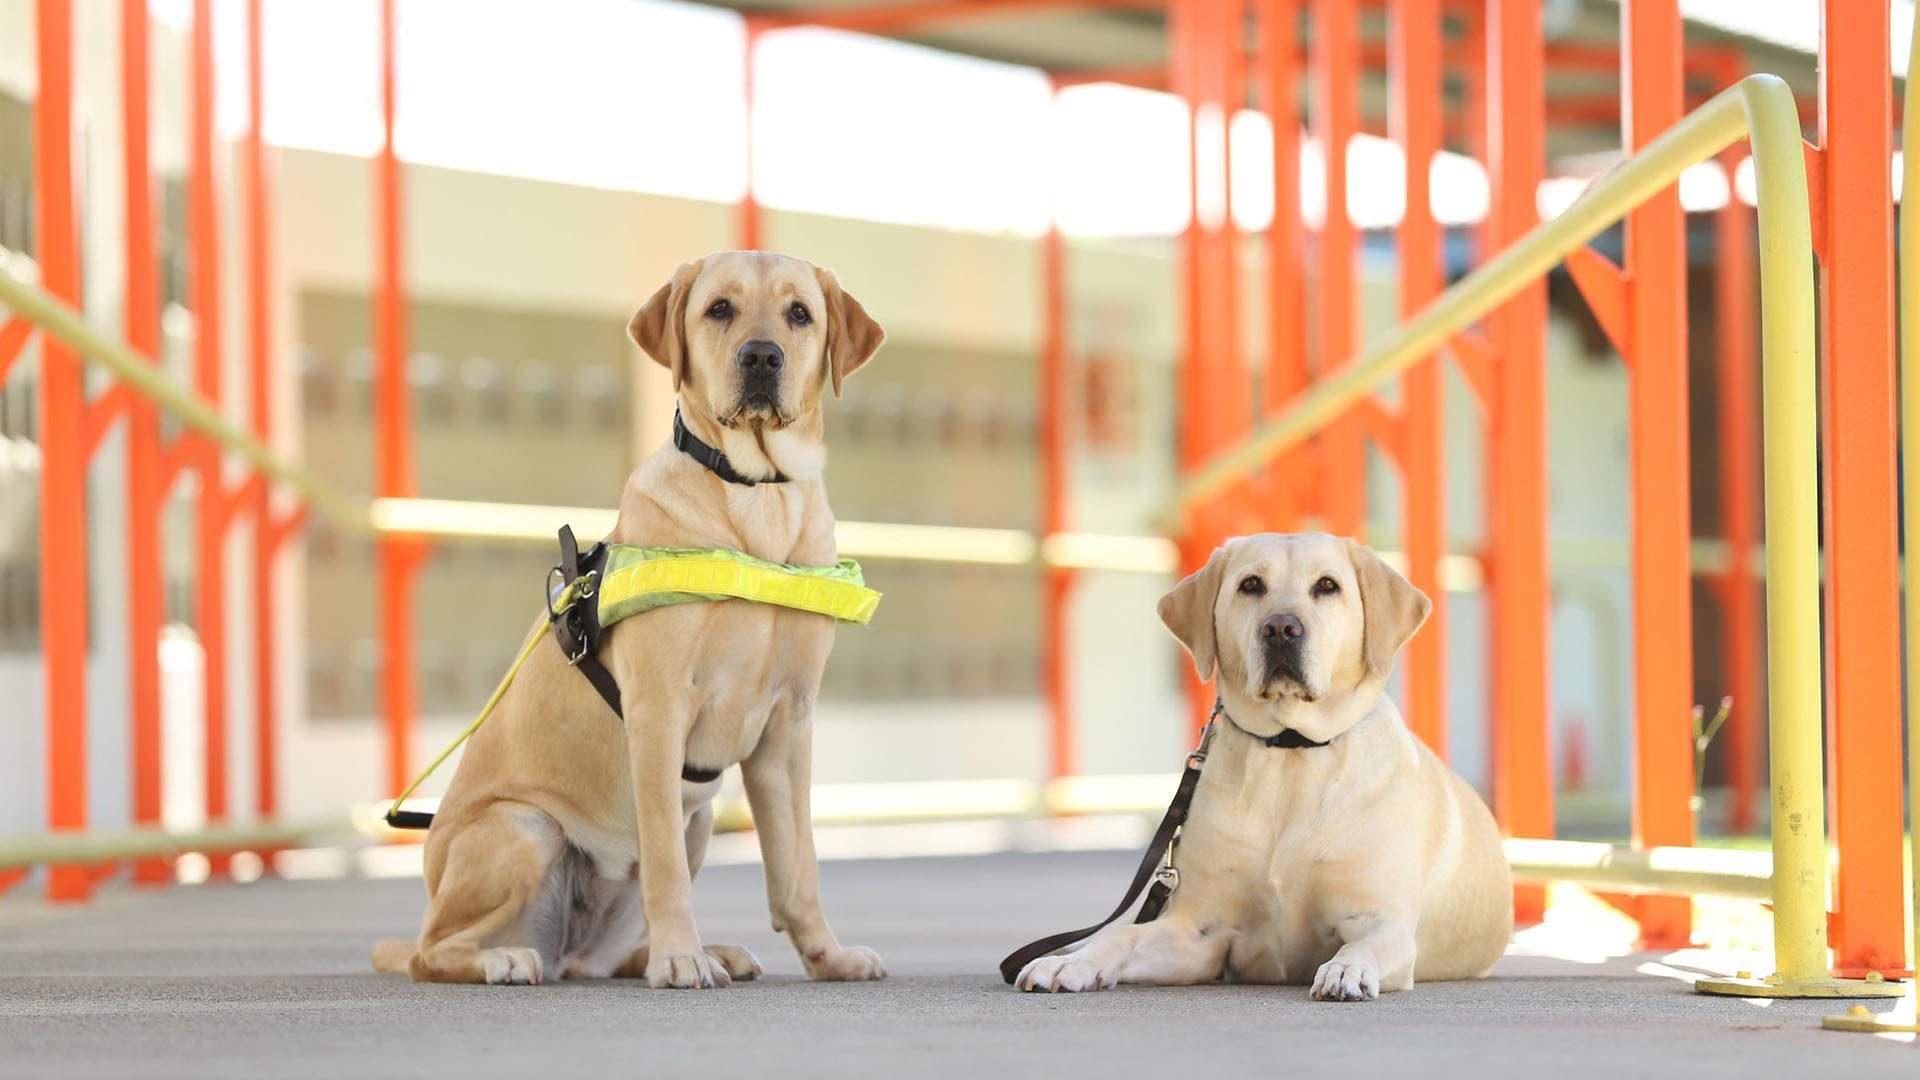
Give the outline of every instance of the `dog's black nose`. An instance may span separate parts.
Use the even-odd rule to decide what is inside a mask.
[[[737,352],[737,363],[746,375],[777,375],[784,365],[784,352],[777,343],[766,340],[751,340],[744,343]]]
[[[1303,622],[1296,615],[1289,613],[1277,613],[1264,620],[1261,627],[1261,635],[1264,640],[1273,644],[1294,644],[1304,637],[1306,631]]]

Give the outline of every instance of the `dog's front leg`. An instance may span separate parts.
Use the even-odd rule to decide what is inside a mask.
[[[811,720],[802,707],[799,715],[777,718],[751,756],[742,763],[742,773],[762,851],[773,929],[789,934],[810,979],[830,981],[860,981],[884,978],[886,973],[878,955],[866,947],[842,947],[825,919],[820,901],[817,857],[812,836],[810,798],[811,770]]]
[[[1225,935],[1205,932],[1178,914],[1169,913],[1152,922],[1109,925],[1073,952],[1036,958],[1021,971],[1014,984],[1019,991],[1078,992],[1108,989],[1123,983],[1167,985],[1191,985],[1219,978],[1228,943]]]
[[[624,702],[635,803],[641,892],[650,946],[644,975],[652,988],[723,988],[732,983],[725,966],[703,950],[693,919],[681,776],[689,718],[685,704],[667,700],[665,695],[628,694]]]
[[[1340,917],[1333,928],[1344,943],[1334,956],[1319,968],[1310,993],[1318,1000],[1357,1001],[1374,999],[1382,990],[1404,990],[1412,987],[1416,945],[1413,920],[1379,909],[1361,909]]]

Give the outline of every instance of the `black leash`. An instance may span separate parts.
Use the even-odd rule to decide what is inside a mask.
[[[735,470],[727,456],[722,452],[694,435],[685,425],[680,411],[676,408],[673,427],[673,445],[681,452],[691,457],[726,482],[749,487],[761,484],[784,483],[789,482],[789,478],[776,470],[774,477],[763,480],[757,480],[746,477]]]
[[[1012,985],[1022,970],[1034,960],[1086,939],[1121,918],[1145,890],[1147,895],[1134,922],[1147,923],[1157,918],[1178,881],[1177,872],[1170,864],[1162,868],[1162,863],[1187,817],[1216,728],[1211,717],[1196,749],[1189,754],[1174,797],[1148,846],[1123,898],[1111,914],[1098,923],[1082,929],[1054,934],[1032,942],[1016,950],[1001,961],[999,968],[1005,983]],[[1218,716],[1222,710],[1217,702],[1213,716]]]
[[[1145,889],[1146,898],[1133,922],[1143,925],[1158,918],[1179,881],[1178,873],[1169,856],[1189,812],[1220,718],[1224,717],[1231,727],[1269,747],[1285,749],[1321,748],[1329,744],[1310,739],[1290,728],[1271,736],[1260,736],[1246,730],[1225,713],[1223,701],[1218,698],[1196,749],[1189,754],[1175,795],[1148,846],[1122,900],[1109,916],[1093,926],[1043,937],[1016,950],[1001,961],[999,969],[1004,981],[1011,986],[1030,962],[1087,939],[1121,918]]]

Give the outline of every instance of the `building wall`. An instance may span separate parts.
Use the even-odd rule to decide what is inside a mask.
[[[611,506],[626,468],[663,441],[671,406],[663,373],[623,339],[627,316],[683,259],[731,244],[732,206],[407,165],[407,273],[413,302],[416,437],[422,495]],[[1033,396],[1040,325],[1038,247],[1030,237],[945,232],[770,210],[767,245],[833,267],[891,333],[888,347],[829,409],[830,479],[842,518],[1032,528],[1037,516]],[[1038,584],[1032,572],[875,561],[868,574],[889,597],[873,627],[841,632],[819,719],[818,778],[828,781],[1040,775],[1047,743],[1038,690]],[[277,444],[352,492],[370,492],[367,326],[372,263],[372,174],[367,160],[284,148],[272,151]],[[1171,242],[1077,239],[1068,248],[1080,442],[1071,470],[1074,527],[1137,534],[1172,483],[1178,278]],[[291,552],[280,579],[282,764],[289,816],[331,814],[347,801],[377,797],[381,773],[372,561],[366,549],[316,526]],[[1073,672],[1084,767],[1091,772],[1164,771],[1185,747],[1180,655],[1152,614],[1167,579],[1090,572],[1073,595]],[[421,585],[422,756],[466,722],[524,630],[546,552],[472,546],[437,553]],[[1553,686],[1563,748],[1576,722],[1586,734],[1592,783],[1613,797],[1625,792],[1628,702],[1625,570],[1557,562]],[[1556,319],[1550,353],[1552,522],[1558,539],[1625,537],[1625,377],[1617,362],[1587,358],[1570,326]],[[117,70],[112,5],[85,5],[77,107],[85,156],[89,312],[102,326],[119,327]],[[93,810],[102,827],[125,822],[124,620],[102,574],[125,559],[115,543],[124,453],[110,441],[94,471]],[[19,634],[0,633],[0,691],[21,706],[0,716],[0,833],[41,824],[39,673],[28,615]],[[1457,764],[1484,784],[1485,618],[1480,596],[1454,597],[1452,696]],[[168,244],[167,297],[179,301],[179,176],[184,78],[179,39],[156,24],[155,142]],[[1465,550],[1481,535],[1479,407],[1449,379],[1449,524]],[[0,5],[0,125],[23,132],[33,84],[31,5]],[[234,632],[233,695],[234,806],[251,806],[251,689],[244,632]],[[177,494],[167,538],[173,618],[190,623],[191,490]],[[246,397],[233,221],[225,228],[229,394]],[[0,490],[0,541],[31,541],[32,478],[11,474]],[[1364,321],[1373,334],[1392,323],[1391,263],[1365,260]],[[1384,543],[1398,517],[1398,479],[1377,457],[1369,481],[1374,524]],[[31,448],[21,388],[34,366],[29,355],[0,398],[10,446]],[[16,139],[0,145],[0,203],[31,205]],[[245,532],[229,551],[234,628],[247,626]],[[179,371],[194,329],[186,310],[168,312],[169,363]],[[1243,304],[1250,367],[1259,365],[1259,305]],[[169,731],[191,737],[197,718],[188,707],[169,713]],[[0,207],[7,243],[23,246],[18,213]],[[1249,243],[1248,296],[1261,295],[1257,252]]]

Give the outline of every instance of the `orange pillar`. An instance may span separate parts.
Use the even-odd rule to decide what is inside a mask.
[[[1693,760],[1689,716],[1693,702],[1691,598],[1685,221],[1676,186],[1669,186],[1630,214],[1625,223],[1627,282],[1624,354],[1629,366],[1631,517],[1635,691],[1635,764],[1633,776],[1633,840],[1636,846],[1686,846],[1692,843]],[[1622,7],[1623,79],[1622,138],[1628,152],[1636,152],[1682,117],[1682,27],[1676,0],[1624,0]],[[1644,944],[1656,948],[1684,947],[1690,935],[1691,901],[1685,898],[1642,898],[1634,904]]]
[[[270,288],[271,265],[266,162],[263,142],[262,29],[262,0],[248,0],[247,79],[250,108],[250,125],[241,149],[247,189],[247,294],[250,377],[250,411],[253,430],[263,444],[271,443],[271,386],[275,368],[271,361]],[[253,604],[256,714],[255,723],[256,811],[263,821],[277,814],[277,730],[275,700],[275,641],[273,615],[273,567],[276,545],[271,514],[270,486],[263,479],[250,490],[253,527]]]
[[[1545,287],[1540,281],[1522,290],[1487,321],[1497,372],[1492,414],[1493,485],[1488,493],[1496,577],[1492,600],[1494,651],[1492,668],[1494,808],[1508,835],[1550,838],[1554,828],[1548,677],[1550,596],[1546,494]],[[1485,232],[1489,254],[1505,249],[1538,223],[1536,193],[1544,169],[1544,91],[1541,14],[1537,5],[1488,0],[1486,11],[1486,106],[1491,203]],[[1536,922],[1544,909],[1544,893],[1535,886],[1516,889],[1516,921]]]
[[[40,547],[41,634],[46,676],[48,827],[54,831],[81,830],[87,825],[87,707],[85,690],[87,639],[87,582],[84,564],[72,557],[86,547],[85,497],[84,392],[81,366],[73,351],[49,335],[43,335],[39,401],[41,468]],[[64,0],[40,0],[37,10],[38,97],[35,110],[35,167],[37,255],[43,288],[71,306],[80,306],[80,272],[71,139],[72,47],[71,11]],[[56,866],[48,871],[48,898],[57,901],[85,900],[92,891],[91,875],[85,866]]]
[[[1410,728],[1444,759],[1448,754],[1446,712],[1446,596],[1439,579],[1439,563],[1445,552],[1445,444],[1442,367],[1430,358],[1403,375],[1402,456],[1405,539],[1411,582],[1430,597],[1434,605],[1425,628],[1409,643],[1407,697]],[[1405,157],[1405,210],[1398,234],[1399,306],[1403,316],[1417,311],[1442,290],[1443,269],[1440,232],[1430,205],[1429,168],[1442,143],[1441,11],[1438,0],[1395,0],[1390,15],[1389,40],[1390,128]]]
[[[1238,48],[1241,6],[1228,0],[1174,0],[1169,6],[1169,85],[1183,98],[1189,113],[1190,216],[1183,241],[1184,341],[1180,379],[1179,459],[1182,470],[1190,470],[1250,423],[1252,407],[1236,408],[1229,379],[1235,363],[1232,288],[1234,252],[1232,247],[1230,195],[1225,176],[1228,166],[1229,85],[1236,85],[1227,53]],[[1228,532],[1226,499],[1192,514],[1181,542],[1183,571],[1196,570]],[[1205,718],[1213,695],[1199,680],[1188,677],[1194,725]],[[1236,429],[1235,420],[1244,411],[1247,421]]]
[[[1272,123],[1273,208],[1265,237],[1267,338],[1262,410],[1270,418],[1280,413],[1308,383],[1305,244],[1300,209],[1300,143],[1298,79],[1298,0],[1259,0],[1260,101]],[[1290,465],[1301,459],[1297,453],[1268,470],[1268,489],[1275,504],[1269,508],[1283,528],[1296,528],[1307,491]]]
[[[190,47],[191,113],[187,192],[189,235],[189,294],[195,317],[194,360],[196,389],[216,406],[222,399],[221,323],[218,208],[214,125],[215,75],[212,38],[212,0],[194,0]],[[209,824],[223,823],[228,818],[225,598],[224,539],[229,518],[220,447],[202,442],[198,452],[200,486],[197,501],[196,620],[204,656],[204,763],[206,816]],[[223,873],[230,857],[216,854],[211,860],[215,874]]]
[[[1827,554],[1826,619],[1828,739],[1832,833],[1839,852],[1831,942],[1841,974],[1900,967],[1904,950],[1901,797],[1901,666],[1895,442],[1889,14],[1884,5],[1823,0],[1819,109],[1825,180],[1825,251],[1822,326],[1824,540]]]
[[[1315,95],[1314,127],[1325,161],[1325,217],[1319,243],[1317,308],[1320,321],[1318,374],[1321,378],[1354,356],[1358,312],[1354,262],[1357,236],[1348,214],[1346,148],[1358,126],[1359,50],[1354,6],[1347,0],[1314,0],[1311,63]],[[1366,523],[1366,453],[1363,431],[1353,413],[1329,426],[1321,442],[1323,453],[1319,503],[1326,529],[1338,535],[1363,537]]]
[[[1726,827],[1741,834],[1755,827],[1754,803],[1760,780],[1760,744],[1766,708],[1763,671],[1763,612],[1759,582],[1749,569],[1757,542],[1760,507],[1756,321],[1754,212],[1734,196],[1715,215],[1716,360],[1722,529],[1731,567],[1722,581],[1725,683],[1735,703],[1727,725],[1725,757],[1732,794]],[[1742,155],[1737,146],[1720,157],[1730,180]],[[1729,85],[1744,74],[1738,69],[1722,81]]]
[[[1068,460],[1070,400],[1064,243],[1056,225],[1051,227],[1041,241],[1043,330],[1039,392],[1041,424],[1041,493],[1040,534],[1045,538],[1068,528]],[[1044,617],[1045,647],[1045,674],[1050,726],[1050,778],[1057,779],[1078,774],[1079,769],[1073,711],[1068,627],[1069,599],[1074,577],[1070,570],[1051,566],[1045,572]]]
[[[413,495],[413,470],[408,428],[407,329],[402,227],[402,180],[395,150],[395,0],[381,0],[381,69],[384,142],[375,160],[377,277],[374,318],[376,342],[376,488],[382,497],[405,497]],[[383,649],[382,694],[387,737],[387,790],[396,796],[411,779],[411,748],[415,693],[412,656],[413,586],[422,553],[417,542],[392,537],[379,542]]]
[[[745,174],[742,193],[736,207],[739,250],[760,250],[762,246],[762,215],[755,196],[755,112],[756,96],[755,69],[758,45],[764,29],[759,20],[749,16],[744,20],[743,77],[744,114],[743,118],[744,164]]]
[[[142,396],[129,398],[127,543],[128,555],[129,682],[132,819],[136,825],[154,827],[161,823],[161,760],[159,639],[164,617],[164,584],[159,513],[164,500],[158,413]],[[128,344],[151,360],[160,356],[159,292],[149,132],[149,20],[146,0],[122,0],[122,85],[124,184],[126,203],[126,296],[125,329]],[[145,884],[166,883],[174,878],[170,860],[155,857],[135,863],[134,881]]]

